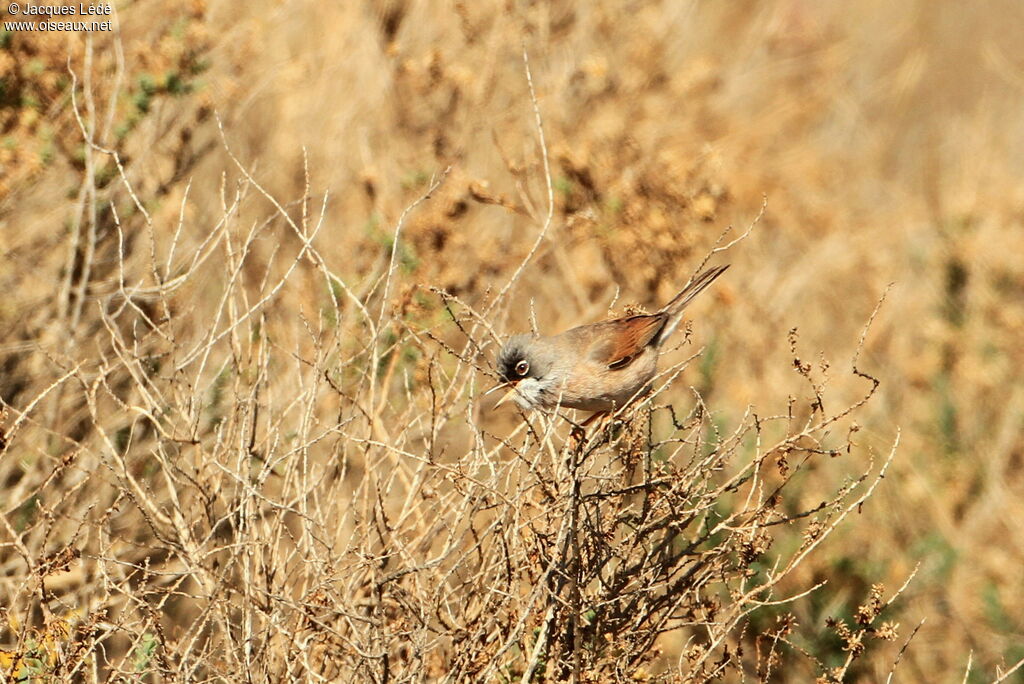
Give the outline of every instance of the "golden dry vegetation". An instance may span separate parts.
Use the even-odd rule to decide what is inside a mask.
[[[117,1],[114,34],[0,33],[0,461],[0,670],[22,681],[740,681],[955,682],[1020,681],[1024,646],[1024,169],[1024,12],[1018,2],[753,2],[364,0],[342,3]],[[732,268],[696,305],[653,395],[575,447],[565,420],[490,408],[496,338],[532,326],[551,332],[632,307],[657,308],[710,256]]]

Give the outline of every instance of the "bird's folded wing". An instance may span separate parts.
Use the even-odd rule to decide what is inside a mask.
[[[594,336],[595,341],[588,350],[588,358],[606,365],[610,370],[625,367],[638,354],[654,340],[668,319],[668,315],[663,312],[651,315],[635,316],[608,321],[601,325],[608,327]]]

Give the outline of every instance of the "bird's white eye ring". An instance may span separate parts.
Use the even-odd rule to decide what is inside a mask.
[[[520,376],[526,376],[529,371],[529,363],[525,360],[521,360],[516,364],[515,369],[516,373]]]

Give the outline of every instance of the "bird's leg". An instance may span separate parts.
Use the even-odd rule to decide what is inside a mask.
[[[572,448],[575,449],[579,448],[585,440],[586,434],[584,428],[579,425],[574,425],[571,430],[569,436],[569,441]]]
[[[586,428],[596,421],[602,423],[611,413],[604,411],[600,411],[594,413],[578,425],[574,425],[570,433],[570,439],[574,447],[580,446],[584,441],[586,437]]]
[[[580,426],[581,428],[585,428],[596,421],[600,421],[598,420],[609,416],[609,412],[605,411],[600,411],[594,413],[585,420]]]

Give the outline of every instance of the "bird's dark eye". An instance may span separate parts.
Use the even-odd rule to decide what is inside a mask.
[[[515,367],[515,371],[520,377],[525,377],[529,371],[529,363],[525,360],[520,360]]]

